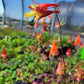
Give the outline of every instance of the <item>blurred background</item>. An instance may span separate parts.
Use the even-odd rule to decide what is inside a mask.
[[[24,16],[25,12],[27,12],[31,11],[28,7],[29,5],[34,4],[31,0],[0,0],[0,25],[2,28],[5,27],[9,27],[9,26],[14,28],[21,29],[27,29],[31,28],[34,29],[34,25],[35,21],[32,21],[33,17],[32,17],[28,19],[27,20]],[[83,26],[84,28],[84,0],[35,0],[36,2],[41,3],[55,3],[55,2],[60,4],[60,11],[61,11],[59,15],[60,21],[61,23],[62,19],[65,24],[63,26],[63,30],[67,33],[68,30],[70,34],[70,30],[72,32],[82,33],[83,35],[84,30]],[[51,23],[51,31],[54,31],[54,27],[56,19],[56,15],[54,13]],[[46,23],[49,23],[49,21],[47,17],[46,18]]]

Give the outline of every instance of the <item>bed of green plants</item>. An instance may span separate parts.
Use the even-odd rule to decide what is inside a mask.
[[[33,46],[35,46],[35,44],[37,41],[38,40],[34,37],[24,32],[20,31],[18,31],[8,28],[9,29],[5,29],[1,30],[2,34],[0,35],[4,36],[0,38],[0,55],[2,52],[2,47],[5,47],[6,53],[7,51],[8,56],[7,60],[3,60],[1,56],[0,57],[0,84],[13,84],[19,80],[23,80],[23,82],[26,81],[26,82],[34,80],[34,79],[35,74],[37,78],[38,77],[37,75],[47,71],[47,70],[51,71],[53,64],[53,62],[47,60],[43,63],[41,63],[41,57],[37,57],[39,56],[32,53],[31,52],[30,48],[28,47]],[[17,76],[17,71],[20,71],[20,77]],[[28,77],[30,78],[32,79],[28,79]]]
[[[70,83],[72,84],[74,81],[69,74],[75,72],[75,68],[77,64],[82,63],[82,66],[79,68],[84,68],[84,62],[80,57],[82,49],[83,48],[79,48],[79,49],[75,51],[74,52],[75,48],[72,48],[72,52],[75,54],[72,54],[70,58],[67,57],[65,52],[66,52],[66,47],[67,49],[71,46],[73,46],[73,42],[71,43],[68,42],[69,38],[68,36],[63,36],[62,39],[62,43],[65,51],[64,52],[63,50],[64,58],[65,58],[67,67],[66,68],[66,72],[63,77],[62,75],[60,79],[60,77],[61,76],[57,75],[56,70],[60,60],[63,58],[60,49],[59,34],[51,34],[50,36],[48,32],[43,33],[40,41],[37,40],[39,39],[35,37],[22,31],[12,29],[8,28],[9,29],[4,29],[0,30],[2,33],[1,32],[2,37],[0,39],[0,84],[33,84],[34,82],[38,83],[37,81],[39,81],[39,83],[46,84],[55,84],[64,83],[64,82],[68,84]],[[53,39],[58,39],[57,43],[56,41],[60,54],[58,56],[54,56],[55,61],[52,61],[49,56],[49,53],[50,49],[49,45],[52,45],[53,41]],[[7,51],[8,57],[5,59],[4,60],[1,54],[4,46],[6,53]],[[33,49],[31,49],[31,46],[33,46]],[[67,79],[64,81],[65,77]],[[58,80],[61,80],[59,83]],[[76,83],[78,83],[77,80]],[[46,57],[47,55],[47,59]]]

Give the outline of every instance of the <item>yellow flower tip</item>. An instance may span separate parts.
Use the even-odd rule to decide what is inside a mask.
[[[25,13],[24,17],[25,15],[25,18],[29,19],[27,18],[29,18],[27,13]]]
[[[28,18],[36,15],[36,12],[34,11],[30,11],[29,13],[25,13],[24,17],[25,16],[28,20]]]
[[[30,5],[32,9],[33,7],[35,10],[36,6],[37,5]]]

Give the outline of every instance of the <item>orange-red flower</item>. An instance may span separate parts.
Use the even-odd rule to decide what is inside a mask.
[[[61,76],[65,74],[65,69],[66,71],[65,67],[66,69],[66,61],[62,58],[59,63],[56,71],[56,74],[59,74]]]

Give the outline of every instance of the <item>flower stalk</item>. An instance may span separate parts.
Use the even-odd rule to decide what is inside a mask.
[[[60,23],[57,12],[56,15],[56,17],[59,24],[60,32],[60,42],[62,55],[63,56],[63,51],[62,40],[62,31]],[[65,57],[63,57],[63,58],[64,58]]]

